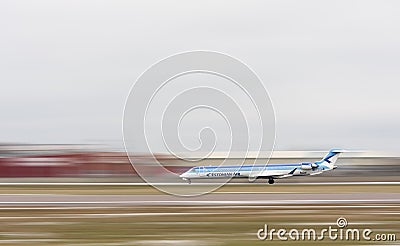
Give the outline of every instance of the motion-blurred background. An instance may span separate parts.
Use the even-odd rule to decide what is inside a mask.
[[[399,239],[400,189],[400,100],[398,96],[400,76],[400,2],[392,0],[376,1],[319,1],[315,0],[291,1],[48,1],[1,0],[0,5],[0,244],[9,245],[262,245],[266,243],[284,245],[291,242],[265,242],[257,240],[256,233],[267,222],[270,226],[293,228],[320,228],[335,224],[337,217],[346,216],[351,227],[370,227],[377,233],[396,233]],[[257,73],[268,91],[275,110],[276,128],[275,150],[272,155],[270,163],[286,163],[318,160],[331,148],[350,149],[339,158],[337,169],[319,176],[284,179],[271,186],[261,180],[253,184],[229,184],[211,194],[192,198],[168,196],[144,184],[131,165],[124,150],[122,127],[124,104],[132,84],[150,65],[173,54],[191,50],[211,50],[225,53],[241,60]],[[195,163],[188,160],[201,154],[192,151],[184,162],[168,152],[162,141],[156,142],[153,153],[143,152],[143,145],[132,155],[136,163],[146,165],[152,153],[168,170],[180,173],[195,165],[209,165],[220,161],[229,149],[220,146],[207,158]],[[202,111],[186,119],[180,137],[191,147],[198,146],[198,127],[204,121],[213,122],[219,130],[219,116]],[[304,242],[293,242],[293,244],[337,244],[343,245],[343,241]],[[251,163],[258,152],[251,148],[245,161]],[[228,131],[221,126],[220,136],[228,136]],[[238,161],[233,157],[227,161],[234,164]],[[398,241],[384,243],[398,246]],[[238,160],[244,154],[237,150]],[[151,132],[149,137],[160,137]]]
[[[108,147],[92,145],[1,145],[0,150],[0,176],[3,182],[76,182],[143,182],[134,169],[125,152],[119,151],[111,151]],[[346,182],[400,182],[399,172],[400,168],[400,153],[393,151],[351,151],[342,153],[337,163],[338,169],[314,177],[296,177],[288,179],[279,180],[280,183]],[[195,165],[203,166],[220,164],[226,158],[227,154],[223,152],[215,152],[205,159],[197,160],[203,156],[200,152],[198,156],[192,154],[184,159],[165,153],[155,154],[156,158],[164,167],[173,172],[179,174],[184,172]],[[320,160],[328,151],[274,151],[270,159],[257,159],[258,163],[295,163],[315,161]],[[145,165],[153,160],[146,154],[137,154],[131,156],[136,165]],[[244,153],[238,152],[225,161],[225,165],[241,165]],[[257,152],[249,152],[244,163],[253,164],[257,157]],[[232,182],[249,182],[246,180],[232,180]],[[159,170],[155,169],[153,175],[160,175]]]

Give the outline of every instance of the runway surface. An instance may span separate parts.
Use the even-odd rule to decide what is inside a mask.
[[[360,204],[364,205],[369,204],[400,204],[400,193],[366,193],[322,194],[300,194],[294,193],[290,194],[250,193],[228,193],[217,193],[193,197],[180,197],[168,195],[67,195],[45,194],[4,194],[0,195],[0,206],[157,206],[162,205],[166,206],[177,205],[241,205],[294,205],[317,204],[333,205],[336,204]]]
[[[42,186],[44,185],[49,186],[149,186],[149,183],[140,182],[142,183],[134,182],[135,183],[129,182],[1,182],[0,186],[27,186],[25,185],[34,186]],[[366,181],[362,182],[312,182],[290,183],[279,183],[279,185],[284,186],[291,186],[308,185],[312,186],[331,185],[386,185],[399,185],[400,182],[394,181],[384,181],[386,182],[378,181],[374,181],[372,182]],[[235,183],[232,182],[224,184],[226,186],[240,186],[244,185],[251,186],[265,186],[267,183]],[[153,183],[153,185],[166,186],[188,186],[188,182],[184,182],[180,183]],[[202,186],[215,185],[217,182],[212,183],[208,182],[201,183],[192,183],[191,186]]]
[[[397,236],[400,228],[400,195],[397,191],[397,186],[389,188],[385,186],[378,192],[367,187],[367,192],[359,192],[355,190],[345,193],[274,193],[270,190],[250,191],[240,192],[235,185],[233,191],[218,191],[205,195],[193,197],[180,197],[158,193],[130,194],[54,194],[60,187],[42,189],[40,194],[28,194],[29,190],[22,186],[20,190],[26,194],[0,194],[0,222],[4,226],[1,231],[0,244],[13,245],[80,245],[84,246],[101,245],[198,245],[210,246],[217,245],[287,245],[277,240],[259,241],[255,233],[267,223],[273,228],[314,228],[318,230],[336,225],[338,218],[344,217],[351,227],[365,227],[379,233],[389,233]],[[306,241],[304,245],[321,245],[322,241]],[[399,245],[397,241],[387,241],[384,245]],[[104,187],[95,186],[95,190],[104,190]],[[337,245],[347,243],[347,241],[338,241]],[[5,187],[6,192],[14,191]],[[308,190],[300,187],[301,192]],[[122,189],[118,186],[114,191]],[[341,191],[336,187],[334,191]]]

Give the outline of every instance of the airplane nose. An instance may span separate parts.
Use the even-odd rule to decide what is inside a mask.
[[[185,172],[184,174],[183,172],[180,176],[179,174],[179,177],[185,180],[191,177],[189,176],[191,175],[187,174],[187,172]]]
[[[188,180],[188,178],[186,174],[184,173],[178,176],[183,180]]]

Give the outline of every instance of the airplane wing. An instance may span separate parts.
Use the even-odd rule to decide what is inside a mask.
[[[259,177],[270,177],[279,179],[284,178],[291,177],[297,169],[298,168],[295,168],[288,173],[286,173],[282,174],[282,171],[276,170],[278,171],[265,171],[261,173],[260,173]]]
[[[314,172],[316,173],[311,173],[310,176],[317,175],[322,173],[324,172]]]
[[[287,174],[282,175],[278,176],[274,176],[274,178],[285,178],[293,176],[294,172],[298,169],[296,168],[295,168],[292,170]]]

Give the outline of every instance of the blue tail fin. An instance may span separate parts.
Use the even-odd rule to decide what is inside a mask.
[[[316,162],[315,163],[319,165],[323,164],[324,165],[331,169],[332,169],[336,166],[333,164],[335,164],[341,152],[342,154],[343,150],[337,149],[331,149],[327,155],[321,160]]]

